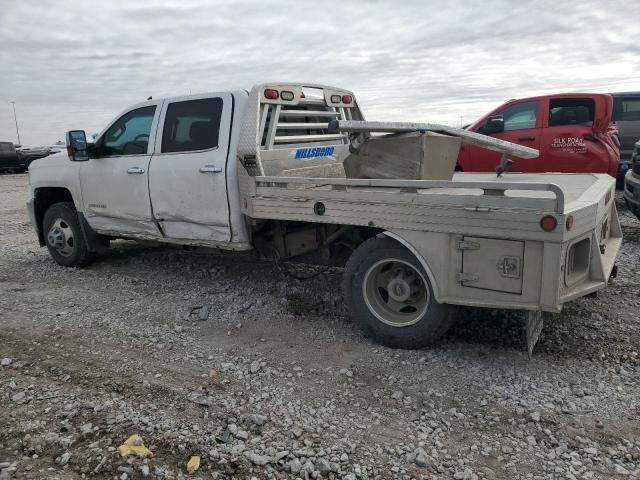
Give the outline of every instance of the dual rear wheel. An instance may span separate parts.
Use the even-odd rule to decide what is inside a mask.
[[[430,280],[423,267],[416,257],[397,241],[387,237],[374,237],[361,244],[348,261],[343,276],[343,291],[346,303],[355,321],[361,329],[379,343],[394,348],[420,348],[434,343],[440,339],[450,327],[454,320],[455,308],[436,302]]]

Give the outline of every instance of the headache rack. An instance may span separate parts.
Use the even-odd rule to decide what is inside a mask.
[[[238,150],[239,161],[251,176],[260,175],[302,176],[317,177],[321,176],[344,177],[343,161],[349,153],[349,137],[347,133],[329,131],[329,123],[333,121],[358,121],[363,119],[354,94],[350,91],[334,87],[307,83],[275,83],[255,85],[250,92],[241,129]]]
[[[347,133],[329,132],[328,125],[332,120],[354,120],[355,100],[352,106],[342,106],[328,105],[324,97],[312,96],[312,92],[317,91],[323,92],[319,88],[303,86],[299,91],[306,92],[303,98],[299,99],[296,104],[261,103],[260,119],[258,132],[261,137],[260,150],[270,150],[280,148],[289,148],[310,143],[322,145],[339,143],[346,144],[348,140]]]

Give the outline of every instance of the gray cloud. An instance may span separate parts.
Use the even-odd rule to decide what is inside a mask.
[[[15,100],[23,144],[50,143],[62,138],[65,130],[80,127],[96,133],[120,110],[151,95],[155,97],[241,87],[271,80],[302,81],[330,84],[354,89],[367,118],[458,123],[470,121],[507,99],[548,92],[588,90],[597,91],[640,90],[640,34],[635,24],[640,15],[640,3],[613,0],[605,3],[596,0],[516,2],[505,0],[465,1],[458,0],[282,2],[124,1],[97,3],[74,0],[48,2],[4,0],[0,22],[0,140],[16,139],[10,100]]]

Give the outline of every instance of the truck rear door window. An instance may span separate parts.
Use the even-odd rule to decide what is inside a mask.
[[[593,124],[595,109],[595,103],[593,99],[586,98],[582,99],[571,98],[573,99],[554,99],[550,101],[549,122],[549,127],[568,125],[582,125],[589,126]]]
[[[614,121],[640,121],[640,97],[620,97],[615,99],[614,116]]]
[[[212,149],[218,146],[219,133],[223,102],[221,98],[201,99],[169,103],[165,119],[162,138],[161,153],[170,153],[196,151]]]

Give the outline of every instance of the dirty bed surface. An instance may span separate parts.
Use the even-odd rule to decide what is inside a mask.
[[[37,243],[25,210],[27,176],[3,174],[0,183],[0,478],[181,478],[192,455],[200,456],[199,469],[188,478],[343,478],[508,479],[629,478],[640,473],[640,321],[640,225],[619,202],[625,239],[619,262],[619,276],[604,293],[572,303],[545,328],[532,361],[523,352],[521,326],[514,315],[467,310],[441,345],[420,351],[396,351],[371,344],[348,319],[340,294],[340,269],[331,270],[303,283],[269,263],[257,261],[250,255],[204,255],[172,248],[154,248],[120,240],[116,248],[86,269],[66,269],[55,264]],[[136,433],[154,458],[123,457],[115,450]]]

